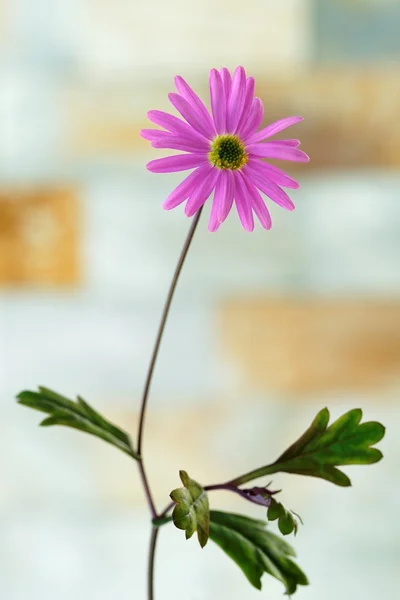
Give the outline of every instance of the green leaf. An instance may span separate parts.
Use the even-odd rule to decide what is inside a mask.
[[[273,498],[271,498],[271,503],[268,509],[267,513],[267,517],[269,521],[273,521],[278,519],[278,526],[280,531],[283,535],[287,535],[293,532],[296,536],[298,528],[298,523],[294,513],[290,510],[286,509],[282,504],[278,502]]]
[[[245,516],[217,511],[211,511],[210,538],[231,558],[236,562],[252,585],[258,589],[262,587],[261,578],[264,573],[268,573],[283,583],[287,594],[293,594],[296,590],[298,585],[308,585],[307,577],[291,558],[295,556],[293,548],[283,539],[270,532],[266,527],[266,523]]]
[[[185,530],[186,536],[188,540],[196,530],[201,547],[205,546],[208,540],[209,534],[210,518],[208,497],[202,486],[198,483],[190,478],[186,472],[181,470],[179,474],[184,487],[173,490],[170,495],[171,498],[176,504],[172,515],[175,526],[180,529]]]
[[[70,427],[95,436],[113,445],[135,459],[139,458],[132,445],[129,435],[111,423],[98,413],[78,395],[76,403],[55,392],[44,387],[39,387],[39,392],[26,391],[21,392],[17,397],[18,403],[31,408],[48,414],[49,416],[40,423],[41,426],[47,426],[60,425]]]
[[[360,424],[362,413],[362,409],[354,409],[346,413],[328,427],[329,417],[329,410],[325,408],[317,414],[311,425],[300,438],[283,453],[274,463],[250,472],[230,482],[234,485],[239,485],[260,477],[278,472],[285,472],[322,478],[340,486],[350,486],[351,482],[347,475],[335,467],[356,464],[371,464],[380,461],[383,455],[378,449],[370,447],[383,439],[385,431],[384,426],[378,422],[368,422]]]

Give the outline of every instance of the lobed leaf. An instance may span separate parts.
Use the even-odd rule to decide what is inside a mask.
[[[172,515],[175,526],[180,529],[185,530],[186,536],[188,540],[196,530],[200,546],[204,547],[208,541],[210,522],[209,503],[207,494],[199,483],[191,479],[185,471],[181,470],[179,474],[184,487],[173,490],[170,495],[171,499],[176,503]]]
[[[266,527],[265,522],[253,519],[245,516],[217,511],[210,511],[210,538],[238,565],[252,585],[258,589],[262,588],[261,579],[264,573],[268,573],[283,583],[287,594],[293,594],[296,590],[298,585],[308,585],[308,580],[304,573],[292,559],[295,555],[293,548],[284,540],[269,531]]]
[[[138,455],[134,450],[128,434],[108,421],[79,396],[75,402],[55,392],[44,387],[39,387],[39,392],[27,391],[21,392],[17,397],[18,403],[28,407],[48,414],[49,416],[40,423],[41,426],[48,426],[59,425],[73,428],[97,437],[113,445],[133,458],[137,459]]]
[[[343,415],[328,427],[329,417],[329,410],[325,408],[317,414],[311,425],[297,441],[293,444],[272,464],[255,470],[229,482],[234,485],[239,485],[257,478],[279,472],[293,473],[321,478],[341,486],[351,486],[351,481],[347,475],[336,467],[354,464],[370,464],[380,461],[383,455],[380,450],[371,447],[383,438],[385,431],[384,426],[378,422],[372,422],[360,423],[362,416],[362,409],[353,409]]]

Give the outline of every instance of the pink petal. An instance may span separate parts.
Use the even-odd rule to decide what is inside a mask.
[[[230,94],[232,82],[232,79],[229,70],[225,67],[223,67],[220,72],[223,83],[225,98],[226,109],[227,111],[228,102]]]
[[[207,154],[210,150],[210,144],[206,140],[199,142],[181,135],[178,136],[162,132],[163,134],[152,141],[152,146],[155,148],[166,148],[180,150],[193,153],[202,153]]]
[[[234,172],[235,184],[235,201],[237,209],[238,214],[241,222],[245,230],[250,232],[254,230],[254,221],[250,203],[248,191],[244,181],[244,179],[240,171]]]
[[[290,177],[285,172],[278,168],[274,166],[261,161],[257,159],[251,159],[247,165],[248,172],[253,170],[261,176],[269,178],[272,181],[277,185],[293,189],[297,189],[300,187],[298,182]]]
[[[166,132],[162,130],[150,129],[142,129],[140,132],[140,136],[145,139],[152,142],[157,140],[163,137],[166,133]]]
[[[276,145],[280,145],[294,147],[296,148],[300,146],[301,142],[297,139],[287,139],[283,140],[277,140],[269,141],[259,144],[262,145],[267,144],[272,146]]]
[[[275,143],[269,142],[265,143],[257,143],[246,146],[246,150],[250,155],[263,157],[266,158],[272,158],[297,162],[308,162],[309,158],[307,154],[297,148],[276,142]]]
[[[261,191],[277,204],[287,210],[294,210],[295,206],[289,196],[277,185],[264,177],[260,176],[253,170],[248,169],[246,164],[243,170],[246,177]]]
[[[205,178],[198,185],[191,194],[189,198],[185,207],[185,214],[189,217],[195,214],[206,201],[214,188],[218,178],[220,174],[220,170],[212,166],[211,170]]]
[[[146,129],[140,131],[140,136],[151,142],[153,147],[158,148],[168,148],[181,150],[191,152],[204,152],[206,153],[210,151],[210,145],[209,141],[202,137],[196,138],[192,137],[191,135],[173,134],[164,130]]]
[[[213,200],[209,218],[208,227],[209,231],[216,231],[221,223],[218,219],[218,215],[221,199],[221,195],[220,191],[221,187],[221,183],[223,179],[223,171],[221,171],[217,182],[215,187]]]
[[[214,196],[214,204],[217,210],[216,217],[219,223],[221,223],[225,220],[229,213],[233,203],[234,181],[232,172],[228,170],[221,170],[219,179],[218,179]]]
[[[226,122],[225,93],[222,79],[219,73],[216,69],[211,69],[209,81],[211,105],[216,130],[219,134],[225,132]]]
[[[171,103],[191,126],[200,133],[210,140],[215,137],[215,133],[209,126],[199,111],[179,94],[171,93],[167,95]]]
[[[149,120],[173,133],[178,134],[182,134],[186,136],[193,137],[193,139],[204,140],[205,138],[204,136],[195,130],[189,125],[177,117],[168,113],[161,111],[156,110],[148,111],[147,116]]]
[[[208,128],[212,136],[216,134],[214,124],[208,111],[206,107],[202,101],[199,97],[181,76],[176,76],[174,81],[176,88],[181,96],[192,106],[196,108],[198,112],[202,117]]]
[[[248,116],[247,123],[243,124],[240,135],[241,139],[243,139],[250,134],[256,130],[260,125],[263,119],[264,115],[264,110],[263,105],[261,101],[258,97],[254,97]]]
[[[240,138],[241,130],[247,122],[249,116],[249,112],[253,101],[254,96],[255,82],[254,78],[248,77],[246,84],[246,92],[244,104],[241,117],[240,117],[238,125],[236,131]]]
[[[213,201],[208,224],[208,231],[213,232],[217,231],[221,224],[218,220],[217,217],[217,205],[215,201],[215,195]]]
[[[272,222],[270,214],[267,207],[260,194],[254,185],[246,175],[244,175],[244,180],[249,194],[251,198],[252,207],[261,224],[265,229],[269,230],[272,226]]]
[[[215,232],[220,227],[221,223],[218,219],[218,214],[219,200],[217,197],[217,188],[218,184],[221,180],[223,173],[221,172],[220,176],[217,182],[217,185],[215,191],[208,224],[208,230],[211,232]]]
[[[279,120],[273,123],[259,131],[251,135],[251,137],[246,141],[250,144],[260,141],[272,136],[281,131],[303,120],[303,117],[298,116],[294,116]]]
[[[163,203],[163,208],[167,210],[173,209],[187,199],[197,186],[209,173],[213,167],[208,163],[201,166],[187,176],[169,195]]]
[[[146,164],[146,168],[150,171],[156,173],[165,173],[182,171],[191,169],[199,166],[205,163],[208,159],[202,154],[196,154],[181,154],[153,160]]]
[[[240,117],[242,113],[245,99],[246,89],[246,75],[243,67],[237,67],[234,74],[228,103],[227,126],[228,133],[235,133]]]

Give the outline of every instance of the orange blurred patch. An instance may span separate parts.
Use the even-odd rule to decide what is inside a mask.
[[[23,285],[28,284],[58,286],[71,285],[78,282],[78,202],[74,190],[45,188],[32,190],[12,189],[0,192],[0,285]]]
[[[367,389],[378,387],[399,377],[400,367],[400,302],[327,300],[273,300],[266,298],[228,301],[223,307],[221,316],[223,349],[234,365],[240,369],[247,384],[254,388],[280,392],[307,393],[346,389]]]

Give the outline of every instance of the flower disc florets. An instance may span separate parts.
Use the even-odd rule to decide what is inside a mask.
[[[239,169],[248,162],[248,157],[244,145],[236,135],[225,134],[227,135],[219,135],[213,140],[209,157],[211,163],[220,169],[226,169],[235,170]]]

